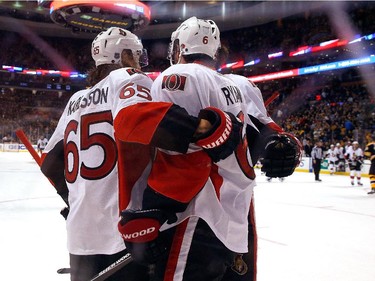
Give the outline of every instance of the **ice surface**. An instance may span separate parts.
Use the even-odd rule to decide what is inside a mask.
[[[60,198],[47,180],[42,174],[31,156],[25,152],[19,152],[0,153],[0,261],[1,269],[0,280],[9,281],[39,280],[37,281],[70,280],[69,274],[61,275],[56,273],[57,269],[64,267],[69,267],[69,257],[66,248],[66,238],[65,221],[59,213],[65,203]]]
[[[287,178],[281,184],[276,178],[267,183],[264,176],[257,177],[258,185],[255,190],[255,205],[259,240],[258,281],[271,281],[275,280],[296,281],[375,281],[375,206],[375,196],[366,194],[370,189],[369,178],[362,178],[363,187],[351,186],[349,176],[327,175],[321,175],[322,182],[314,182],[314,174],[299,172]]]
[[[351,186],[349,176],[321,175],[322,182],[315,182],[313,174],[309,173],[297,172],[283,182],[273,179],[270,183],[257,169],[257,186],[255,190],[255,202],[258,234],[259,238],[258,261],[258,281],[375,281],[375,195],[366,195],[370,189],[368,178],[362,178],[363,187]],[[0,153],[0,250],[1,280],[13,281],[36,280],[40,281],[69,280],[69,274],[59,275],[55,271],[62,267],[70,267],[66,243],[65,223],[59,212],[64,204],[28,153]]]

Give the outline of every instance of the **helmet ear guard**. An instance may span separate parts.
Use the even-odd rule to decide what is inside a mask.
[[[172,66],[174,64],[173,59],[173,54],[176,48],[175,41],[178,40],[178,43],[180,55],[203,54],[207,55],[213,59],[216,59],[217,52],[220,47],[220,33],[219,29],[214,21],[210,20],[206,20],[198,19],[195,17],[191,17],[183,22],[171,35],[171,41],[168,56]]]
[[[139,61],[141,65],[147,65],[147,53],[138,37],[130,31],[120,28],[116,27],[112,27],[104,31],[100,32],[93,41],[92,44],[91,53],[97,67],[98,66],[104,64],[121,64],[121,55],[123,50],[131,50],[135,60]]]

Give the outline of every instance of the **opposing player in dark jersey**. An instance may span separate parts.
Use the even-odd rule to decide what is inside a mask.
[[[82,280],[87,281],[97,273],[127,253],[123,240],[118,231],[119,209],[124,209],[129,204],[137,205],[137,188],[132,192],[133,187],[142,186],[140,176],[143,173],[147,174],[147,168],[152,158],[152,145],[182,152],[187,148],[190,142],[199,142],[199,145],[205,146],[216,143],[203,151],[208,157],[215,150],[214,157],[224,158],[234,150],[227,145],[232,142],[239,143],[240,122],[220,110],[212,108],[201,111],[201,115],[206,115],[207,119],[192,117],[181,107],[165,102],[153,103],[150,93],[152,81],[149,77],[140,71],[140,64],[145,56],[142,44],[137,36],[126,30],[119,28],[110,28],[97,36],[92,43],[92,56],[97,67],[90,73],[89,80],[92,87],[77,92],[71,97],[43,154],[42,171],[54,184],[70,207],[66,222],[72,281]],[[107,280],[148,280],[148,269],[133,262]],[[135,162],[128,166],[126,160],[133,158]],[[230,140],[224,144],[217,140],[222,138]]]
[[[364,152],[364,156],[365,158],[370,160],[371,162],[371,164],[369,172],[370,185],[371,189],[369,193],[368,191],[368,194],[375,194],[375,132],[371,134],[371,139],[369,142],[366,146]]]

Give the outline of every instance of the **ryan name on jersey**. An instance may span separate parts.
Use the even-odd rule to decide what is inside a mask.
[[[232,104],[238,103],[242,103],[243,102],[241,93],[239,89],[235,86],[225,86],[227,87],[222,87],[221,90],[223,93],[226,100],[228,106]]]

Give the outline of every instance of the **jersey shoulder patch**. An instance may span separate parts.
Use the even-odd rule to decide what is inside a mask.
[[[163,75],[162,82],[162,89],[166,89],[170,91],[174,91],[179,90],[183,91],[185,88],[185,86],[187,78],[186,76],[179,74],[172,74],[164,76]]]

